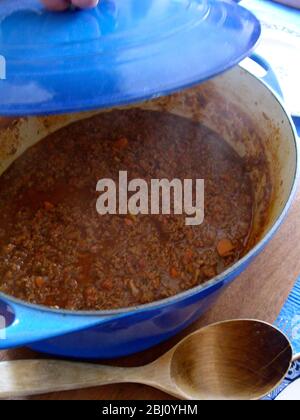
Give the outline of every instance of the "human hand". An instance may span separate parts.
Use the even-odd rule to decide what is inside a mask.
[[[99,2],[99,0],[41,0],[42,2],[48,9],[56,11],[63,11],[69,8],[71,4],[74,6],[81,8],[92,8],[96,6]]]

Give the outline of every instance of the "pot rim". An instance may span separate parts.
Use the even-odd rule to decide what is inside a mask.
[[[98,310],[90,311],[86,310],[78,311],[52,308],[44,305],[33,304],[6,294],[0,291],[0,302],[2,301],[8,305],[11,303],[25,307],[28,309],[37,310],[46,313],[53,314],[92,317],[98,316],[99,319],[108,317],[117,318],[121,315],[137,314],[143,312],[147,312],[178,303],[188,298],[191,298],[199,293],[204,293],[213,287],[220,288],[224,282],[229,283],[228,278],[233,274],[240,269],[250,260],[259,254],[268,243],[277,231],[286,217],[295,196],[297,190],[300,177],[300,146],[298,140],[298,135],[294,124],[292,118],[286,109],[282,98],[264,81],[257,77],[247,70],[239,66],[241,70],[248,74],[249,77],[262,84],[271,92],[274,98],[278,103],[285,114],[288,120],[291,130],[293,134],[295,151],[295,172],[289,195],[284,207],[281,213],[276,220],[273,225],[260,241],[242,258],[226,270],[217,276],[203,284],[170,297],[146,304],[112,310]]]

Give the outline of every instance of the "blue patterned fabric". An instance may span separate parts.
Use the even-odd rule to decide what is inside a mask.
[[[300,362],[296,362],[298,363],[294,363],[290,370],[288,375],[287,377],[281,385],[267,397],[263,400],[275,400],[280,394],[283,390],[284,390],[296,380],[300,378]],[[299,396],[299,401],[300,399],[300,394]]]
[[[300,278],[288,299],[281,312],[277,320],[276,324],[289,338],[293,345],[295,355],[296,354],[300,353]]]
[[[288,299],[281,312],[277,320],[276,324],[290,339],[293,345],[294,353],[300,355],[300,277]],[[281,384],[279,388],[275,390],[272,394],[268,396],[265,400],[272,400],[276,399],[283,390],[287,388],[291,383],[300,378],[300,358],[299,361],[293,364],[291,368],[285,381]],[[300,401],[300,394],[299,399]]]

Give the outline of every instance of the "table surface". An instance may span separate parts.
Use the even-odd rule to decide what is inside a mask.
[[[203,326],[217,321],[236,318],[252,318],[259,319],[273,323],[277,317],[300,273],[300,189],[294,203],[287,218],[274,238],[264,251],[252,264],[224,293],[219,299],[217,303],[204,317],[183,333],[170,341],[138,355],[109,363],[125,366],[138,366],[152,361],[163,353],[187,334]],[[78,391],[67,392],[28,398],[28,399],[89,400],[132,400],[146,399],[151,400],[172,398],[160,392],[145,386],[130,384],[123,384]],[[0,352],[0,360],[11,360],[29,358],[38,358],[45,357],[26,349],[19,349]]]

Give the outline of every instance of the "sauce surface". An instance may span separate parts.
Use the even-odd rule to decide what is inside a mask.
[[[28,150],[0,177],[0,291],[24,300],[57,308],[76,310],[98,310],[123,308],[147,303],[171,296],[206,282],[236,262],[245,251],[251,229],[253,208],[252,184],[244,162],[218,135],[205,127],[184,118],[165,113],[132,109],[108,112],[73,124],[56,132]],[[97,181],[106,178],[118,181],[120,171],[128,171],[128,180],[140,178],[150,183],[152,179],[205,179],[205,217],[203,225],[191,227],[185,224],[186,215],[99,215],[95,209],[99,195],[96,191]]]

